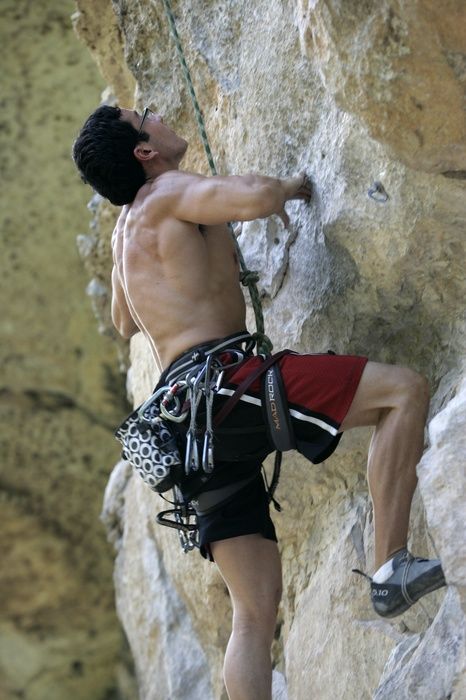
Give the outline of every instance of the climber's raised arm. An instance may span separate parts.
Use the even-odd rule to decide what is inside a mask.
[[[283,179],[254,175],[219,177],[221,176],[208,177],[179,171],[175,173],[171,171],[164,176],[159,177],[154,192],[154,205],[159,206],[163,202],[173,216],[180,220],[206,225],[216,225],[231,221],[248,221],[276,214],[281,217],[286,226],[289,222],[284,206],[287,201],[294,199],[309,201],[312,191],[310,182],[305,174]]]

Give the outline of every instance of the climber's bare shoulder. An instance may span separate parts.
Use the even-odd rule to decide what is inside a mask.
[[[150,337],[164,366],[188,347],[237,332],[245,328],[245,305],[239,282],[239,269],[234,243],[225,222],[207,225],[179,217],[177,201],[193,181],[190,173],[167,173],[141,188],[134,202],[122,211],[115,230],[115,248],[122,252],[121,277],[128,305],[136,322]],[[116,244],[121,237],[123,244]]]
[[[128,243],[136,237],[146,251],[156,252],[159,262],[176,264],[175,252],[181,266],[187,259],[193,263],[202,261],[189,258],[196,248],[205,254],[207,248],[212,263],[218,265],[217,255],[231,252],[233,248],[227,222],[231,220],[225,211],[225,206],[219,206],[216,195],[217,186],[215,179],[183,171],[173,170],[164,173],[141,188],[132,204],[122,210],[117,226],[120,231],[124,231],[124,238]],[[125,246],[125,250],[130,250],[130,246]]]
[[[153,182],[149,182],[140,189],[132,208],[141,206],[159,220],[168,217],[172,217],[178,220],[204,226],[217,226],[232,221],[249,221],[264,216],[265,199],[270,199],[270,186],[265,181],[270,179],[252,175],[236,176],[206,176],[185,171],[170,170],[157,177]],[[272,195],[273,202],[269,201],[267,215],[273,212],[276,196]]]

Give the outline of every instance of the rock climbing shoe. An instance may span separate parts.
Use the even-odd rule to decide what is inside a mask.
[[[358,569],[353,569],[353,572],[363,575],[371,582],[371,594],[374,610],[380,616],[389,618],[397,616],[404,612],[423,596],[446,585],[443,571],[439,559],[431,560],[413,556],[404,548],[392,560],[392,566],[393,572],[384,583],[375,583],[372,578]]]

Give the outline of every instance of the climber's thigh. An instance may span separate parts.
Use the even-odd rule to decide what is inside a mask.
[[[416,372],[408,368],[373,362],[368,362],[365,367],[351,405],[348,412],[341,425],[340,431],[358,427],[376,425],[383,414],[389,409],[397,407],[407,401],[414,401],[419,396],[425,397],[425,380]]]
[[[233,627],[254,627],[267,635],[271,642],[274,632],[277,611],[281,596],[282,587],[281,564],[277,544],[259,534],[250,534],[218,541],[211,543],[213,557],[229,590],[232,601],[234,614]]]

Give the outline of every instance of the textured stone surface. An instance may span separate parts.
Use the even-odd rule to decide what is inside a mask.
[[[372,516],[364,473],[369,430],[346,435],[336,456],[316,467],[287,454],[278,495],[284,511],[275,517],[284,567],[284,593],[273,652],[275,668],[274,697],[293,700],[403,697],[424,700],[430,687],[439,698],[460,697],[465,685],[464,620],[460,605],[464,580],[465,545],[452,533],[464,529],[464,391],[460,389],[464,368],[466,279],[464,274],[465,160],[463,2],[451,0],[446,8],[428,0],[409,3],[320,0],[235,2],[174,3],[177,22],[205,116],[210,141],[221,173],[289,174],[305,168],[314,178],[315,195],[310,206],[289,205],[294,227],[287,233],[276,219],[245,224],[239,240],[250,268],[259,270],[267,331],[276,345],[311,351],[328,350],[368,354],[374,360],[410,365],[428,376],[432,390],[430,448],[420,466],[421,488],[413,503],[411,547],[416,553],[443,557],[452,591],[437,591],[394,622],[374,618],[366,582],[351,575],[352,566],[372,570]],[[118,609],[134,652],[142,698],[165,700],[167,691],[182,699],[198,700],[198,691],[222,699],[221,662],[229,631],[229,605],[225,588],[214,567],[194,555],[182,556],[174,533],[154,525],[154,514],[166,506],[120,464],[108,488],[104,516],[118,550],[115,573]],[[185,168],[208,172],[161,3],[115,1],[112,5],[120,30],[127,64],[136,81],[136,103],[154,105],[190,142]],[[145,340],[137,335],[132,341],[128,391],[136,404],[148,395],[157,377]],[[375,181],[380,181],[390,197],[386,203],[375,202],[367,193]],[[180,635],[186,635],[178,668],[173,662]],[[177,685],[181,676],[193,674],[195,686]],[[110,0],[101,0],[99,14],[106,17]]]
[[[463,609],[466,602],[466,533],[464,528],[458,528],[458,514],[464,511],[466,500],[466,483],[464,479],[464,469],[466,462],[466,381],[463,380],[456,395],[449,401],[444,409],[436,415],[429,425],[430,448],[425,454],[418,468],[420,488],[425,506],[430,529],[442,559],[448,580],[462,591]]]
[[[134,79],[124,59],[124,47],[120,30],[111,2],[95,2],[91,0],[80,0],[77,11],[72,15],[73,26],[76,32],[89,49],[111,91],[119,95],[120,99],[127,103],[131,101],[135,87]]]
[[[139,683],[140,696],[149,700],[161,698],[202,698],[206,700],[214,700],[215,696],[210,689],[210,679],[206,671],[206,658],[185,604],[169,576],[163,551],[157,545],[152,531],[158,527],[155,523],[153,504],[139,483],[133,479],[125,490],[123,520],[124,526],[118,546],[115,574],[118,614],[125,623],[126,633],[134,655]],[[121,481],[120,487],[106,492],[106,510],[121,491]]]
[[[400,700],[410,700],[414,698],[429,698],[429,700],[443,700],[451,696],[451,692],[458,670],[463,670],[459,664],[464,653],[465,637],[465,625],[457,594],[450,588],[442,606],[432,624],[424,635],[408,635],[394,650],[389,658],[373,700],[388,700],[395,697]],[[435,669],[434,673],[428,673],[427,669]],[[461,698],[455,693],[454,697]]]
[[[124,383],[118,369],[114,344],[98,335],[89,301],[83,293],[87,278],[74,243],[77,234],[88,229],[88,192],[79,180],[70,158],[71,144],[78,126],[99,99],[103,84],[86,49],[76,40],[69,17],[75,8],[70,0],[7,0],[1,3],[2,87],[0,122],[0,156],[2,180],[0,280],[2,305],[0,324],[0,491],[1,524],[0,547],[0,697],[4,700],[23,698],[30,700],[108,700],[121,690],[120,697],[130,698],[131,674],[123,635],[115,613],[112,580],[112,551],[99,518],[103,489],[118,453],[110,432],[125,409]]]
[[[464,109],[464,93],[466,82],[466,9],[464,4],[455,0],[439,3],[434,0],[416,0],[408,4],[386,0],[375,5],[365,2],[344,3],[339,0],[297,0],[296,14],[302,53],[315,62],[325,85],[342,108],[360,118],[368,128],[372,136],[390,146],[395,156],[413,168],[430,172],[464,172],[466,157],[466,115]]]

